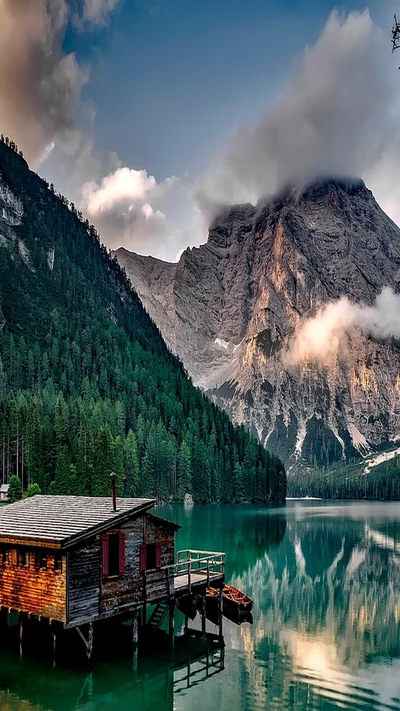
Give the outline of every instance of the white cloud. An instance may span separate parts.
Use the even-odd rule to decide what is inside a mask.
[[[0,26],[0,130],[11,137],[24,152],[28,160],[38,160],[44,153],[48,145],[57,139],[67,141],[75,131],[74,113],[82,86],[88,77],[78,64],[73,53],[66,54],[61,48],[68,19],[68,6],[64,0],[2,0],[0,4],[1,19]]]
[[[93,25],[104,26],[107,22],[109,14],[113,11],[120,2],[120,0],[83,0],[83,7],[82,18]]]
[[[257,202],[260,198],[274,193],[288,183],[304,184],[320,176],[361,176],[387,210],[399,218],[398,206],[400,194],[397,165],[400,148],[400,122],[397,61],[390,56],[390,39],[375,27],[367,10],[362,13],[354,12],[342,17],[336,11],[330,16],[320,37],[314,46],[307,47],[295,65],[294,74],[281,95],[255,124],[242,127],[208,175],[203,193],[210,203]]]
[[[345,341],[345,337],[357,329],[361,330],[365,335],[381,339],[400,338],[400,294],[395,294],[391,288],[387,287],[377,296],[375,305],[371,306],[351,302],[347,297],[343,297],[336,301],[324,305],[314,317],[306,320],[298,330],[290,344],[289,350],[284,359],[288,365],[296,365],[306,361],[313,361],[324,363],[337,356],[339,349]]]
[[[87,205],[87,210],[90,215],[94,215],[112,210],[116,206],[128,201],[128,203],[144,199],[147,193],[153,191],[156,185],[156,179],[152,176],[148,176],[145,170],[135,170],[123,167],[103,178],[99,186],[94,182],[83,185],[83,195]]]
[[[177,179],[173,176],[159,183],[144,170],[137,170],[126,167],[119,167],[97,183],[92,181],[85,184],[82,189],[82,208],[99,230],[105,243],[112,248],[124,247],[138,251],[151,250],[164,255],[166,245],[178,237],[178,230],[168,219],[162,208],[170,191],[177,185]]]

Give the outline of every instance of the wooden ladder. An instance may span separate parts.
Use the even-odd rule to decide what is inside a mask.
[[[148,621],[148,625],[155,629],[159,628],[164,620],[167,614],[169,607],[167,603],[163,602],[157,604],[155,608]]]

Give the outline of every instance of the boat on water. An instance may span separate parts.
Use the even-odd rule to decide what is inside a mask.
[[[245,615],[249,615],[253,606],[253,600],[247,595],[233,586],[226,584],[223,585],[222,592],[223,614],[230,618]],[[212,614],[217,612],[218,608],[218,600],[220,591],[218,589],[210,587],[206,591],[207,614],[211,613]]]
[[[238,625],[245,624],[243,623],[253,624],[253,617],[251,612],[245,612],[239,613],[236,611],[226,608],[223,613],[224,617],[225,617],[235,624]]]
[[[235,612],[240,615],[247,614],[251,612],[253,605],[253,600],[243,592],[232,586],[225,584],[222,591],[223,599],[223,611],[227,610]]]

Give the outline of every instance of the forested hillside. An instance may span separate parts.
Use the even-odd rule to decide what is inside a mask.
[[[400,456],[395,456],[373,467],[365,472],[365,465],[358,460],[348,464],[344,463],[334,468],[324,468],[312,470],[305,469],[296,473],[290,480],[289,494],[294,497],[313,496],[324,498],[349,499],[400,500]]]
[[[271,456],[241,427],[234,427],[228,418],[193,386],[179,360],[168,351],[157,329],[148,317],[119,264],[111,259],[93,227],[49,185],[30,170],[15,146],[1,141],[0,148],[0,473],[5,482],[15,473],[25,486],[36,481],[43,492],[106,495],[109,491],[109,471],[116,471],[120,495],[154,495],[161,499],[181,499],[186,492],[193,493],[195,501],[283,501],[286,487],[284,467],[278,458]]]

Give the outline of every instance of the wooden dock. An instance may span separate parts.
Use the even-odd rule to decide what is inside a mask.
[[[165,578],[165,592],[160,591],[158,596],[153,599],[154,603],[160,602],[171,597],[177,597],[195,592],[201,592],[204,588],[212,586],[219,587],[223,585],[225,577],[225,554],[220,552],[215,552],[187,549],[177,552],[175,564],[164,566]]]

